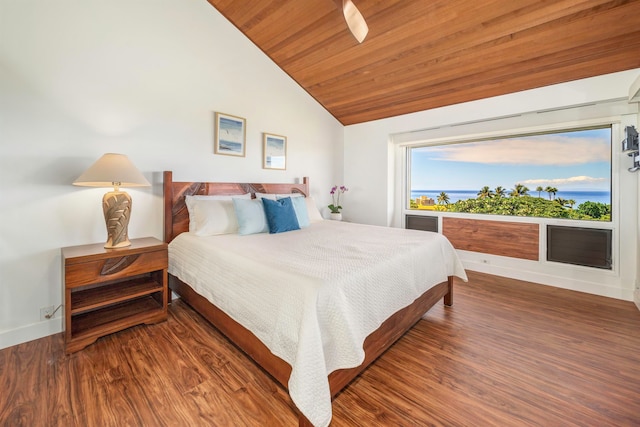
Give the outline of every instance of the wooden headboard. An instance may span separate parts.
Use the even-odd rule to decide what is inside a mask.
[[[299,193],[309,196],[309,178],[304,176],[302,184],[286,183],[225,183],[203,182],[173,182],[172,171],[165,171],[163,177],[164,183],[163,187],[164,201],[164,240],[168,243],[181,233],[188,231],[189,223],[189,218],[185,200],[185,195],[239,195],[251,193],[254,198],[256,192],[263,193],[280,194]]]

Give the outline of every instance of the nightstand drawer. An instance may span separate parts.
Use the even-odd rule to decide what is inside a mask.
[[[154,271],[166,269],[168,264],[168,257],[166,249],[157,251],[133,254],[124,254],[120,256],[80,263],[76,263],[65,265],[65,282],[67,288],[73,288],[86,285],[104,282]]]

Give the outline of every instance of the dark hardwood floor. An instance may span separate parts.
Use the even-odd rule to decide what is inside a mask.
[[[446,308],[439,304],[422,320],[335,399],[332,427],[349,426],[640,426],[640,313],[632,303],[471,272],[469,284],[456,280],[454,307]],[[298,421],[288,395],[254,364],[189,307],[178,301],[171,306],[169,321],[156,325],[135,327],[101,339],[84,350],[69,356],[65,355],[61,333],[0,351],[0,426],[296,426]]]

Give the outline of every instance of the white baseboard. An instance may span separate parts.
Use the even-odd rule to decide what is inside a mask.
[[[63,317],[55,317],[51,319],[9,330],[0,332],[0,349],[6,348],[23,343],[55,334],[63,331]]]
[[[634,293],[634,302],[638,309],[640,310],[640,289],[636,289]]]

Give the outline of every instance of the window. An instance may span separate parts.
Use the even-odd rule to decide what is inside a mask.
[[[458,212],[603,221],[611,221],[611,147],[612,133],[611,126],[524,135],[495,139],[488,139],[440,145],[418,146],[409,148],[410,174],[410,195],[409,208],[415,210]]]

